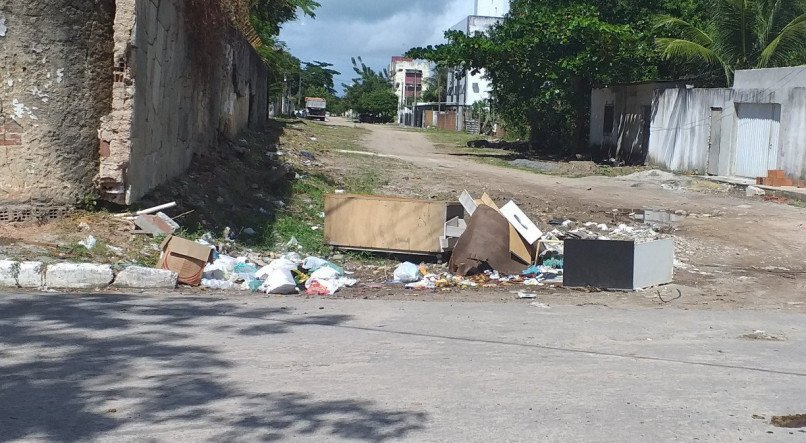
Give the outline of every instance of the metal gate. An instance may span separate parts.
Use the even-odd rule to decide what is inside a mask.
[[[737,103],[736,107],[738,122],[734,164],[734,175],[746,177],[755,177],[766,176],[769,169],[777,169],[779,149],[779,137],[780,115],[781,109],[779,104]]]

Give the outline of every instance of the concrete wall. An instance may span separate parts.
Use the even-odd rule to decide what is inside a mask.
[[[725,108],[733,92],[729,89],[693,89],[684,87],[655,92],[648,158],[650,163],[655,164],[667,169],[679,171],[700,171],[704,173],[708,165],[708,150],[709,146],[712,108]],[[732,133],[731,124],[724,124],[725,130]],[[726,132],[722,134],[729,140],[730,135]],[[728,119],[723,113],[723,120],[727,123]]]
[[[93,194],[93,179],[98,167],[98,141],[97,134],[100,118],[110,111],[112,75],[110,64],[112,53],[112,19],[115,9],[114,0],[75,1],[71,0],[5,0],[0,2],[0,204],[33,203],[60,205],[74,203]]]
[[[775,68],[761,69],[739,70],[735,72],[733,89],[769,89],[778,90],[799,87],[806,87],[806,66],[799,66],[795,67]]]
[[[698,171],[727,176],[735,175],[738,148],[743,141],[737,139],[737,126],[736,105],[743,103],[769,103],[781,105],[781,114],[776,168],[785,170],[788,175],[801,179],[806,178],[806,88],[800,87],[767,89],[672,89],[656,92],[653,105],[655,109],[651,127],[649,161],[674,171]],[[721,118],[712,119],[712,109],[721,109]],[[719,134],[718,139],[712,140],[711,134]],[[761,78],[757,72],[753,75]],[[717,131],[711,130],[718,126]]]
[[[262,125],[268,117],[267,88],[267,69],[253,49],[241,35],[227,24],[201,25],[193,18],[203,16],[203,11],[190,10],[184,0],[120,0],[115,23],[115,51],[116,75],[114,89],[113,110],[105,118],[101,130],[101,165],[98,182],[104,199],[127,204],[134,202],[158,185],[184,172],[195,155],[225,139],[232,139],[243,129]]]
[[[642,84],[622,85],[592,90],[591,99],[591,111],[589,135],[589,144],[596,149],[593,156],[603,159],[615,158],[631,164],[643,164],[646,159],[647,150],[649,146],[649,129],[654,91],[674,87],[671,83],[644,83]],[[613,113],[612,132],[604,134],[605,120],[605,109],[608,105],[613,106]]]

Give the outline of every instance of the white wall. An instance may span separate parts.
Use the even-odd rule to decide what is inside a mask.
[[[736,105],[742,103],[776,103],[781,105],[780,129],[776,168],[785,170],[788,175],[797,179],[806,179],[806,87],[775,89],[671,89],[655,92],[654,113],[652,121],[649,154],[649,161],[671,170],[704,172],[708,166],[711,124],[719,124],[721,132],[717,170],[718,175],[734,175],[738,147],[743,141],[736,138],[738,120],[736,116]],[[722,108],[722,119],[717,122],[711,122],[711,108]],[[752,74],[761,79],[762,72]]]

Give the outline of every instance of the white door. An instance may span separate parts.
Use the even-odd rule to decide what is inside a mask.
[[[738,123],[734,164],[734,175],[745,177],[756,177],[767,176],[767,171],[771,169],[777,169],[778,161],[778,154],[780,115],[780,104],[736,103]]]

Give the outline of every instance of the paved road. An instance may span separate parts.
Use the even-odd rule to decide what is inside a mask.
[[[273,440],[316,441],[533,441],[537,440],[642,441],[692,440],[804,441],[804,432],[775,428],[752,415],[806,413],[806,316],[802,314],[742,311],[729,312],[662,309],[625,310],[591,306],[539,307],[528,304],[436,303],[242,296],[222,298],[169,295],[142,296],[0,295],[0,440],[201,441],[250,441]],[[751,341],[738,337],[757,328],[787,337],[785,341]]]

